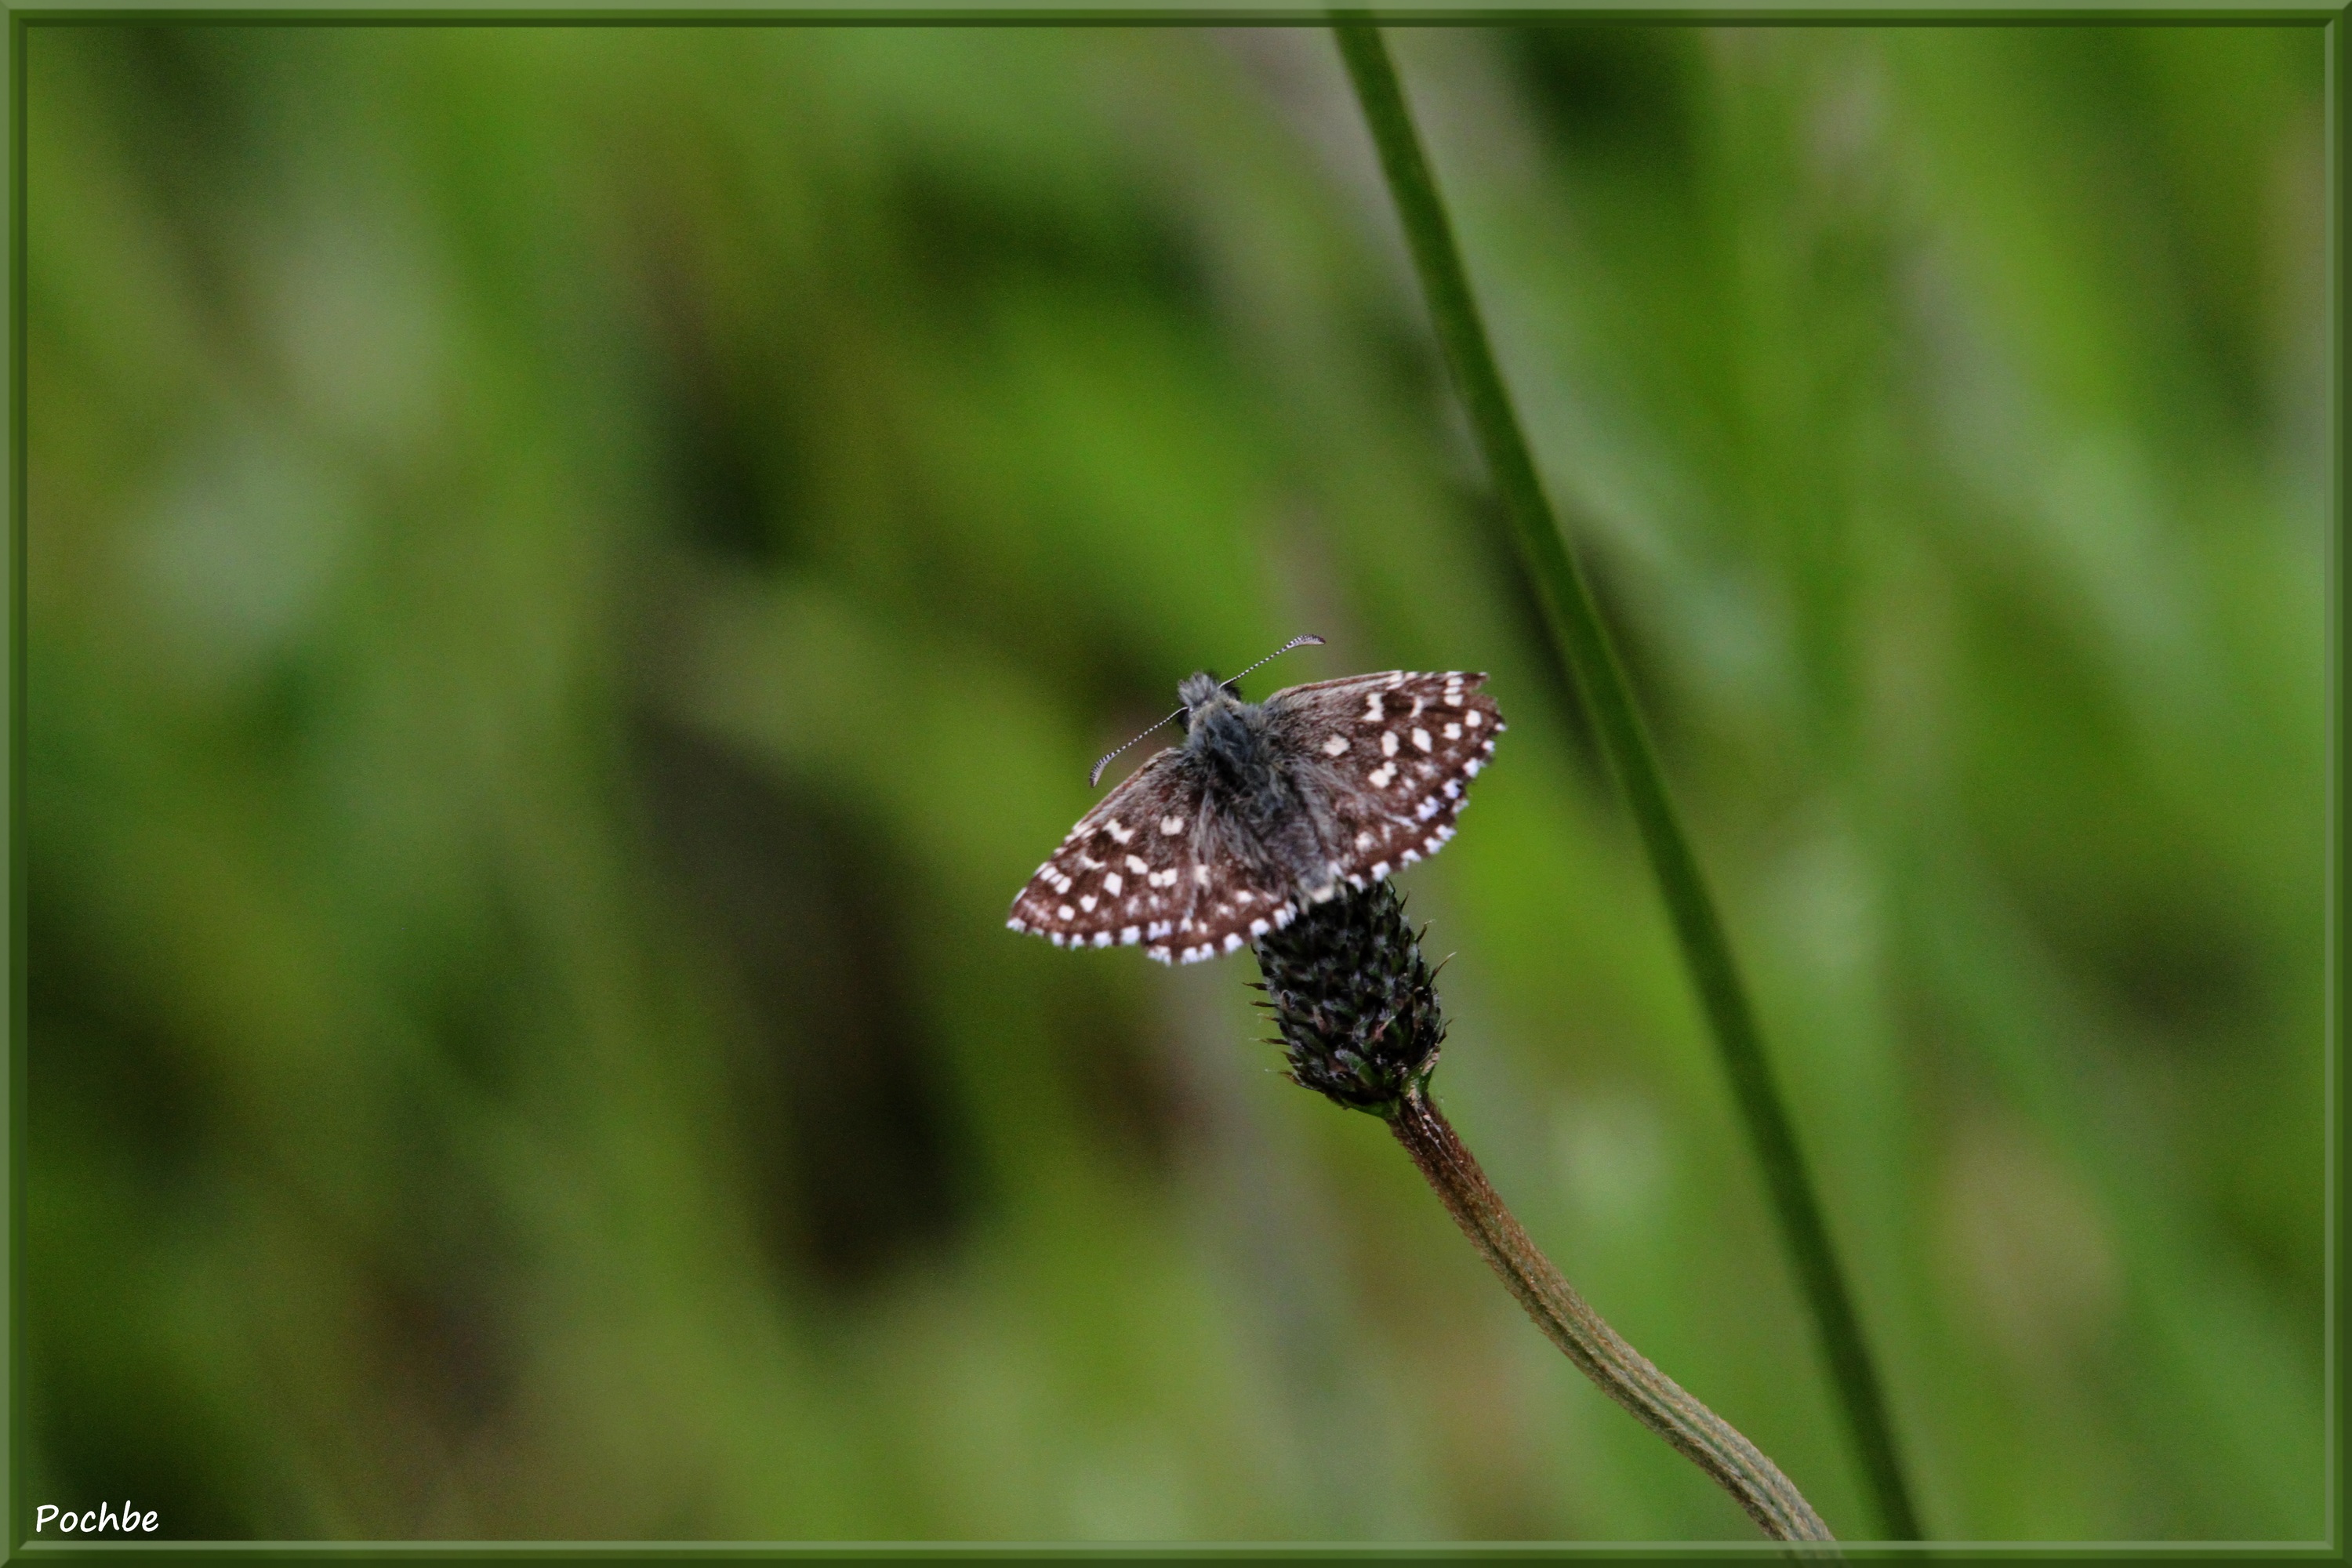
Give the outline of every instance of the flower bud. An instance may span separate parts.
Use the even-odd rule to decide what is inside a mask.
[[[1268,1001],[1293,1080],[1349,1108],[1389,1118],[1406,1091],[1422,1086],[1433,1069],[1446,1026],[1416,934],[1404,921],[1402,901],[1385,879],[1363,891],[1346,890],[1322,904],[1310,904],[1291,925],[1260,938],[1255,949]]]

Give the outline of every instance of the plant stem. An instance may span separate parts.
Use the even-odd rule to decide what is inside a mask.
[[[1526,1235],[1442,1113],[1417,1086],[1400,1098],[1388,1123],[1463,1230],[1545,1334],[1606,1394],[1724,1486],[1767,1535],[1779,1540],[1827,1542],[1835,1538],[1791,1482],[1746,1437],[1654,1366],[1598,1316]]]
[[[1922,1534],[1903,1473],[1879,1381],[1788,1113],[1774,1084],[1756,1020],[1735,964],[1729,942],[1677,815],[1607,630],[1552,511],[1503,380],[1395,71],[1378,28],[1351,19],[1334,26],[1412,251],[1436,331],[1553,637],[1624,793],[1706,1013],[1827,1357],[1852,1436],[1890,1538],[1918,1539]]]

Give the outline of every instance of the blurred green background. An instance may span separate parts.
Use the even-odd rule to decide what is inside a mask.
[[[1314,629],[1330,639],[1253,678],[1249,692],[1370,668],[1484,668],[1513,729],[1451,852],[1403,876],[1455,1019],[1437,1090],[1536,1237],[1635,1345],[1757,1439],[1848,1537],[1876,1530],[1654,887],[1496,522],[1329,37],[1314,30],[148,27],[36,26],[27,36],[29,1087],[25,1296],[32,1502],[133,1499],[175,1537],[1753,1539],[1728,1500],[1583,1383],[1496,1285],[1381,1128],[1286,1085],[1247,1005],[1248,958],[1168,973],[1127,952],[1068,954],[1003,929],[1010,897],[1088,802],[1087,764],[1171,706],[1174,682]],[[1945,1538],[2312,1538],[2323,1526],[2325,270],[2321,34],[2315,28],[1745,30],[1563,26],[1391,34],[1547,476],[1611,613],[1746,965],[1874,1342],[1929,1528]]]

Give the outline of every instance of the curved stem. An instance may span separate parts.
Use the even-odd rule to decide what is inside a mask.
[[[1923,1535],[1903,1474],[1879,1380],[1788,1112],[1774,1083],[1759,1031],[1724,928],[1677,814],[1605,626],[1550,507],[1494,355],[1447,218],[1381,35],[1366,21],[1346,21],[1334,26],[1419,273],[1433,321],[1552,636],[1624,793],[1705,1011],[1826,1355],[1853,1438],[1891,1537],[1914,1540]]]
[[[1745,1436],[1658,1370],[1597,1315],[1527,1236],[1442,1114],[1417,1087],[1405,1092],[1388,1122],[1463,1230],[1545,1334],[1601,1389],[1722,1485],[1768,1535],[1778,1540],[1827,1542],[1835,1537],[1791,1482]]]

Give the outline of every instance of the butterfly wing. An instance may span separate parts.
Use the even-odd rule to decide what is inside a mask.
[[[1390,671],[1295,687],[1275,694],[1265,705],[1288,745],[1323,788],[1338,834],[1328,847],[1332,884],[1311,890],[1324,898],[1339,880],[1358,889],[1437,851],[1453,835],[1453,821],[1465,801],[1468,784],[1493,755],[1496,736],[1506,728],[1495,701],[1481,692],[1485,673]]]
[[[1045,935],[1057,946],[1145,945],[1148,955],[1160,962],[1192,962],[1234,951],[1295,914],[1284,891],[1260,885],[1261,878],[1230,849],[1218,825],[1204,812],[1202,786],[1172,747],[1150,759],[1086,815],[1014,900],[1007,924],[1014,931]]]

